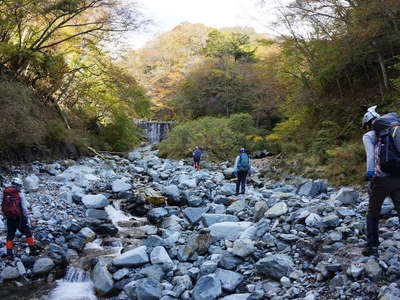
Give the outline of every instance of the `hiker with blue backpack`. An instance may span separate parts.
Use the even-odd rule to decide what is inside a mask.
[[[367,215],[367,244],[362,254],[366,256],[378,256],[379,237],[378,232],[378,227],[381,208],[386,197],[390,196],[392,200],[399,217],[400,217],[400,116],[395,113],[390,113],[380,116],[376,111],[376,105],[369,108],[362,121],[363,128],[367,131],[363,136],[363,143],[365,148],[367,169],[366,174],[366,178],[369,182],[368,190],[369,198],[369,205]]]
[[[202,153],[198,146],[196,146],[195,151],[194,149],[193,154],[194,166],[196,170],[200,170],[200,161]]]
[[[236,187],[236,195],[238,195],[240,189],[240,193],[243,194],[245,193],[246,179],[248,175],[251,175],[251,166],[249,157],[247,154],[245,149],[241,147],[240,152],[240,154],[236,157],[234,167],[234,174],[237,178]]]

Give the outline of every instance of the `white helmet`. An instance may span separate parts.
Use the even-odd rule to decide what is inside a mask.
[[[377,106],[373,106],[369,108],[368,107],[367,113],[364,114],[362,121],[362,125],[363,127],[372,120],[376,118],[379,118],[380,116],[376,111]]]
[[[22,180],[20,178],[16,177],[14,177],[11,182],[12,185],[18,186],[22,186],[23,184]]]

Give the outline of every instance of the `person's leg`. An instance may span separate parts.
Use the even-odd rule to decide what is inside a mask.
[[[35,247],[35,243],[29,224],[28,226],[28,221],[26,217],[22,216],[18,228],[18,229],[26,238],[26,240],[30,249],[30,255],[36,255]]]
[[[6,247],[7,255],[10,257],[14,256],[13,255],[13,241],[15,237],[16,230],[18,226],[18,220],[7,219],[7,228]]]
[[[375,178],[372,183],[369,195],[369,204],[367,216],[367,248],[375,248],[379,246],[379,242],[378,227],[381,207],[385,198],[389,193],[386,186],[386,178]]]
[[[246,181],[247,175],[247,171],[246,171],[242,173],[241,188],[241,193],[244,194],[245,192]]]
[[[240,190],[241,180],[241,172],[239,171],[237,171],[236,177],[237,175],[236,188],[236,195],[238,195]]]

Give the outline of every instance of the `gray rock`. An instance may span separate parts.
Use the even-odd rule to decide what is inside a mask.
[[[252,295],[249,293],[245,293],[241,294],[234,294],[223,297],[218,300],[245,300],[250,299],[248,298]]]
[[[355,211],[345,207],[339,207],[338,209],[337,207],[337,212],[339,216],[344,217],[351,216],[355,216],[356,214],[356,212]]]
[[[254,207],[254,219],[256,222],[263,218],[265,213],[268,209],[268,206],[266,202],[262,200],[261,201],[257,201]]]
[[[197,282],[193,290],[193,291],[192,295],[194,300],[213,300],[218,298],[222,293],[221,285],[220,280],[219,280],[213,275],[205,275],[200,278]]]
[[[136,161],[141,159],[142,157],[140,152],[136,151],[131,151],[133,152],[128,153],[128,159],[132,161]]]
[[[183,275],[185,276],[178,276],[174,277],[173,282],[174,286],[175,286],[173,290],[178,297],[182,296],[181,295],[184,291],[192,289],[193,285],[191,280],[189,276],[187,275]]]
[[[209,227],[214,224],[218,223],[227,222],[238,222],[239,220],[236,216],[223,214],[203,214],[202,219],[204,225],[208,227]]]
[[[148,212],[147,216],[150,222],[155,223],[160,223],[164,218],[168,216],[168,212],[165,208],[159,207],[158,208],[154,208],[148,211]]]
[[[124,268],[119,270],[113,274],[113,279],[118,281],[126,277],[130,274],[130,270],[128,268]]]
[[[253,253],[255,250],[254,242],[252,240],[248,239],[238,239],[234,241],[233,247],[231,251],[233,254],[244,258]]]
[[[227,212],[231,214],[236,214],[244,210],[247,206],[246,201],[244,200],[238,200],[234,202],[227,208]]]
[[[217,269],[215,273],[215,277],[221,282],[222,289],[227,290],[225,291],[231,292],[235,291],[238,285],[244,280],[244,276],[236,272],[231,271],[222,269]]]
[[[11,280],[16,279],[20,277],[20,274],[17,268],[9,266],[8,266],[4,268],[1,274],[1,277],[5,280]]]
[[[333,214],[326,216],[322,218],[321,223],[322,227],[326,229],[334,229],[338,227],[340,222],[340,220],[338,216]]]
[[[147,247],[145,246],[141,246],[134,249],[128,251],[122,254],[117,257],[112,261],[115,266],[120,267],[134,267],[142,265],[149,262],[149,258],[146,251]]]
[[[26,190],[31,191],[37,191],[39,188],[39,178],[34,174],[32,174],[30,175],[24,179],[24,186]]]
[[[87,209],[85,213],[85,214],[87,218],[91,218],[103,220],[108,220],[108,215],[106,211],[105,210],[95,209]]]
[[[52,259],[51,259],[47,257],[43,257],[45,258],[40,258],[37,260],[35,262],[32,270],[33,274],[38,276],[45,275],[51,271],[55,265]]]
[[[150,259],[152,264],[172,264],[172,261],[164,247],[160,246],[156,246],[152,251],[150,255]]]
[[[298,194],[303,196],[312,197],[316,196],[318,194],[326,191],[327,190],[327,186],[326,181],[322,180],[316,180],[314,181],[308,181],[303,184],[298,188],[297,193]]]
[[[273,255],[268,255],[264,258],[260,259],[255,265],[257,272],[267,276],[273,279],[279,280],[283,276],[288,276],[289,273],[293,271],[294,264],[290,256],[283,254],[277,254]]]
[[[305,224],[310,227],[319,228],[320,228],[322,220],[320,216],[314,213],[312,213],[308,215],[308,216],[305,220]]]
[[[207,208],[201,207],[188,207],[184,209],[184,214],[191,224],[195,224],[199,222],[203,214],[207,212]]]
[[[24,264],[20,261],[18,261],[16,265],[17,267],[17,269],[20,275],[22,276],[26,275],[27,272],[25,267]]]
[[[250,222],[221,222],[223,223],[218,223],[214,224],[209,227],[211,236],[216,239],[219,240],[223,239],[230,240],[234,240],[238,238],[240,234],[252,225],[252,223]]]
[[[224,177],[227,179],[231,179],[235,177],[233,173],[234,173],[234,168],[228,168],[224,170],[223,173]]]
[[[109,203],[107,199],[104,195],[100,194],[96,195],[87,195],[83,196],[81,200],[86,207],[86,208],[91,209],[102,209],[108,205],[109,205]]]
[[[221,188],[220,192],[222,195],[229,196],[234,195],[236,192],[236,185],[232,183],[225,183]]]
[[[92,274],[92,279],[94,287],[96,291],[99,295],[104,295],[108,293],[112,290],[114,283],[111,275],[107,269],[107,266],[101,262],[98,262],[93,269]]]
[[[112,191],[115,193],[124,192],[130,190],[132,188],[131,184],[127,183],[125,180],[117,179],[112,184]]]
[[[351,188],[344,187],[342,188],[341,188],[334,198],[334,200],[344,204],[355,204],[357,201],[359,197],[359,196],[358,192]]]
[[[363,264],[356,263],[352,263],[349,269],[349,274],[355,279],[359,278],[363,273],[365,269]]]
[[[176,185],[169,185],[163,188],[163,195],[165,195],[168,199],[168,201],[171,206],[171,204],[173,205],[181,202],[180,197],[181,197],[181,193],[179,189]]]
[[[268,218],[272,218],[280,216],[286,214],[288,210],[288,208],[285,202],[279,202],[274,205],[274,206],[267,210],[266,214],[264,215]]]
[[[205,275],[213,273],[217,270],[218,265],[217,262],[213,261],[205,261],[200,267],[200,273],[201,275]]]
[[[162,291],[160,283],[158,282],[154,279],[150,278],[145,278],[147,279],[143,279],[139,280],[136,289],[136,296],[138,300],[158,300],[160,299],[162,295]]]
[[[87,243],[92,241],[96,238],[96,234],[90,228],[86,227],[84,228],[82,228],[79,233],[85,238],[85,242]]]
[[[380,277],[382,273],[382,270],[379,264],[372,258],[370,258],[366,264],[365,266],[365,270],[366,272],[371,278],[376,279]]]

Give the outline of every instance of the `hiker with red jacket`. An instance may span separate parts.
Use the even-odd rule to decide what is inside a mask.
[[[3,216],[6,218],[7,232],[6,248],[8,257],[12,259],[13,257],[13,242],[17,228],[25,236],[30,249],[30,255],[36,255],[36,249],[35,244],[29,224],[28,203],[24,194],[21,190],[23,184],[21,179],[17,178],[13,178],[12,181],[11,186],[5,187],[2,194],[0,192],[0,199]]]

